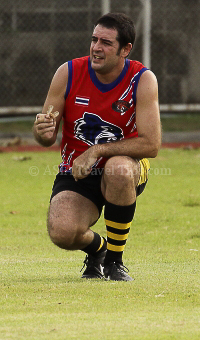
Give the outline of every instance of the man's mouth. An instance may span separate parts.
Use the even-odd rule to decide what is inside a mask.
[[[103,57],[96,55],[95,55],[92,57],[96,60],[103,59]]]

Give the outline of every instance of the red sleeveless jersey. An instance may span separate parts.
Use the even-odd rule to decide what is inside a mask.
[[[60,172],[66,172],[71,170],[73,160],[76,158],[91,146],[95,144],[113,142],[118,140],[137,137],[137,129],[135,120],[136,114],[135,110],[136,102],[136,91],[141,74],[147,69],[140,62],[127,59],[125,61],[124,67],[121,73],[115,81],[109,84],[104,84],[99,81],[94,71],[91,67],[90,59],[87,55],[86,57],[78,58],[68,62],[68,82],[65,97],[66,101],[65,110],[63,117],[62,140],[61,148],[62,150],[62,162],[60,165]],[[92,167],[103,168],[106,161],[106,158],[100,158]]]

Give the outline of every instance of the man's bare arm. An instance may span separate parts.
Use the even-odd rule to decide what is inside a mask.
[[[136,122],[138,134],[138,137],[119,141],[112,143],[100,144],[94,147],[94,152],[97,157],[111,157],[117,155],[122,155],[140,159],[145,157],[150,158],[156,157],[161,144],[161,131],[160,116],[158,98],[158,87],[156,78],[154,74],[150,71],[145,71],[142,75],[138,85],[137,93],[136,114]]]
[[[68,68],[67,63],[59,67],[52,80],[44,105],[43,109],[41,114],[38,114],[34,123],[33,131],[35,138],[41,145],[46,146],[50,146],[54,144],[56,140],[60,122],[63,114],[65,103],[64,94],[65,94],[68,77]],[[49,106],[53,106],[53,112],[58,110],[59,114],[56,118],[53,118],[47,113]]]

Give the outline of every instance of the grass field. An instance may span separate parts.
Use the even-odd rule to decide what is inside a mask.
[[[49,240],[46,229],[46,213],[52,185],[60,158],[59,154],[54,152],[38,153],[27,152],[21,155],[27,157],[26,161],[17,160],[18,153],[0,153],[1,208],[0,215],[0,227],[1,231],[0,246],[1,253],[0,260],[0,340],[42,340],[89,339],[110,340],[114,339],[141,340],[200,340],[200,185],[199,176],[200,150],[162,149],[157,158],[151,161],[150,179],[144,193],[138,199],[135,217],[126,247],[124,258],[125,265],[129,268],[131,276],[136,279],[132,282],[108,282],[100,280],[86,281],[80,278],[80,271],[84,257],[81,251],[67,252],[56,247]],[[92,229],[106,237],[103,216]]]
[[[200,113],[185,113],[183,114],[179,113],[177,114],[172,114],[168,115],[164,114],[161,115],[162,128],[164,132],[169,131],[193,131],[200,130]],[[0,122],[0,126],[1,132],[14,134],[17,133],[31,132],[33,124],[35,118],[34,117],[30,117],[29,121],[25,121],[21,120],[12,122],[13,121],[5,122],[1,122],[1,119]]]

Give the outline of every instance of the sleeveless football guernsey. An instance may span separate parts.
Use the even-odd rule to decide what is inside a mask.
[[[94,71],[91,67],[90,59],[87,55],[86,57],[78,58],[68,62],[68,80],[65,97],[65,110],[63,118],[61,152],[62,150],[62,162],[60,165],[60,172],[66,172],[70,171],[74,160],[91,146],[97,144],[114,142],[120,140],[130,138],[135,138],[138,136],[136,122],[136,93],[139,80],[141,75],[147,68],[143,66],[140,62],[127,59],[125,61],[124,67],[121,73],[115,81],[109,84],[104,84],[99,81]],[[101,158],[93,165],[93,168],[103,168],[107,158]]]

